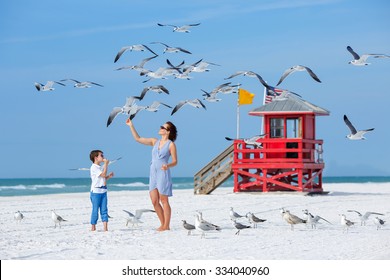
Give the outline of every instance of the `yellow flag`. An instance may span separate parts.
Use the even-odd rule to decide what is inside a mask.
[[[248,91],[240,88],[239,91],[239,105],[243,105],[252,104],[255,94],[251,93]]]

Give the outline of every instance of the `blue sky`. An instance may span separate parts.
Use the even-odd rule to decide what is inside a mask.
[[[325,176],[354,175],[390,175],[388,136],[388,122],[390,59],[370,59],[371,65],[364,67],[355,67],[348,64],[352,57],[345,48],[350,45],[359,53],[379,53],[390,54],[390,20],[388,16],[390,1],[311,0],[291,1],[202,1],[8,1],[0,3],[0,78],[2,83],[0,110],[3,121],[0,123],[2,160],[0,178],[43,177],[89,177],[88,172],[68,171],[69,167],[90,167],[89,152],[93,149],[102,149],[108,158],[124,157],[111,168],[118,177],[148,176],[151,147],[139,145],[132,139],[123,114],[119,115],[110,127],[106,127],[107,118],[113,107],[123,105],[127,97],[139,94],[146,85],[162,84],[170,90],[170,96],[149,92],[139,105],[147,105],[156,100],[172,105],[183,99],[203,98],[201,89],[208,91],[225,82],[224,78],[240,70],[251,70],[258,73],[271,85],[275,85],[286,68],[299,64],[310,67],[323,83],[314,82],[306,73],[296,73],[286,78],[281,87],[299,93],[305,99],[331,111],[330,116],[317,118],[317,139],[324,139]],[[133,121],[141,137],[157,137],[159,126],[169,119],[177,125],[179,132],[177,143],[179,164],[173,171],[173,176],[192,176],[230,144],[223,137],[234,137],[236,132],[236,95],[221,95],[222,101],[218,103],[206,103],[207,110],[194,109],[188,106],[170,117],[170,111],[163,108],[158,113],[140,112]],[[184,60],[188,65],[200,59],[222,65],[212,67],[209,73],[192,73],[193,80],[166,79],[141,83],[144,79],[132,71],[113,71],[118,67],[136,64],[149,55],[141,52],[126,52],[116,64],[113,59],[121,47],[134,44],[146,44],[160,56],[146,65],[152,70],[164,65],[167,58],[176,64]],[[240,107],[240,137],[250,137],[260,132],[261,118],[249,116],[247,112],[261,105],[263,98],[263,88],[257,80],[249,77],[236,77],[233,82],[256,94],[254,104]],[[105,86],[85,89],[57,86],[55,91],[49,93],[36,91],[33,83],[67,78],[97,82]],[[343,121],[345,113],[358,129],[375,127],[365,141],[349,141],[345,137],[349,132]],[[162,46],[149,44],[158,41],[190,50],[192,54],[162,54]],[[201,23],[187,34],[173,32],[170,28],[157,26],[157,22],[178,25]]]

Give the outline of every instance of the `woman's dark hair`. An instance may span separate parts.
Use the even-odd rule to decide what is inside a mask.
[[[169,121],[165,123],[168,124],[169,128],[169,140],[173,141],[173,143],[176,139],[178,134],[176,126],[171,122]]]

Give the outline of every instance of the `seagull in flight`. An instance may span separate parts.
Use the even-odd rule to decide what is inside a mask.
[[[211,70],[206,67],[210,65],[221,66],[219,65],[214,63],[208,62],[203,61],[203,59],[200,59],[200,60],[194,63],[189,66],[183,68],[184,72],[185,70],[186,72],[187,68],[191,68],[191,72],[198,72],[196,73],[207,72]]]
[[[56,214],[54,210],[52,210],[52,212],[51,217],[55,224],[54,228],[56,228],[57,222],[59,226],[59,228],[61,228],[61,222],[68,221],[64,219],[60,216]]]
[[[356,129],[352,124],[346,115],[344,115],[344,121],[346,125],[347,125],[351,132],[352,133],[346,136],[346,137],[351,140],[365,140],[364,134],[370,131],[373,131],[374,129],[374,128],[363,130],[356,130]]]
[[[356,66],[366,66],[370,64],[372,63],[367,63],[366,61],[369,57],[380,58],[390,58],[390,56],[389,55],[381,54],[364,54],[360,56],[349,46],[347,46],[347,50],[351,53],[354,59],[348,62],[348,63],[353,65]]]
[[[89,168],[82,167],[80,168],[74,168],[68,170],[75,171],[88,171],[91,169]],[[118,158],[113,160],[111,160],[109,161],[109,165],[116,162],[117,161],[123,158],[121,157]]]
[[[110,114],[108,119],[107,122],[107,127],[109,126],[119,113],[120,114],[125,114],[130,115],[131,111],[135,104],[135,99],[139,99],[139,97],[135,96],[131,96],[133,97],[128,97],[124,106],[120,107],[114,107]]]
[[[58,84],[63,86],[67,86],[65,84],[55,81],[47,81],[46,84],[42,84],[37,82],[34,83],[35,86],[38,91],[52,91],[56,89],[52,86],[55,84]]]
[[[75,83],[74,86],[74,87],[79,88],[89,88],[93,85],[94,85],[98,86],[103,87],[103,85],[93,82],[89,81],[80,82],[80,81],[73,79],[64,79],[59,81],[73,81]]]
[[[209,102],[218,102],[222,100],[223,99],[217,98],[217,93],[219,92],[211,92],[209,93],[202,89],[201,90],[205,93],[201,96],[205,96],[204,100],[207,100]]]
[[[189,54],[193,54],[187,50],[184,49],[180,47],[172,47],[164,43],[160,42],[151,42],[151,44],[161,44],[165,46],[165,50],[164,48],[163,53],[174,53],[181,52]]]
[[[14,219],[19,222],[21,222],[21,221],[24,217],[24,215],[19,211],[18,211],[14,213]]]
[[[154,210],[146,209],[138,209],[135,211],[135,215],[132,213],[126,210],[123,210],[124,212],[128,214],[126,225],[127,227],[129,223],[131,223],[133,227],[137,224],[142,223],[142,222],[140,219],[143,213],[151,212],[155,212]]]
[[[150,49],[150,48],[143,44],[135,44],[137,45],[126,46],[122,47],[117,54],[114,60],[114,63],[116,63],[123,54],[124,52],[129,51],[143,51],[147,50],[152,53],[156,56],[158,56],[155,52]]]
[[[357,213],[360,219],[361,223],[362,226],[366,224],[366,222],[368,219],[370,215],[385,215],[380,213],[374,212],[365,212],[365,214],[361,214],[361,213],[355,210],[347,210],[347,212],[353,212]]]
[[[139,100],[142,100],[147,92],[149,91],[153,91],[160,94],[160,93],[164,93],[169,94],[169,90],[162,85],[154,85],[156,86],[151,86],[145,87],[142,91],[140,97],[139,95]]]
[[[239,138],[239,139],[244,141],[247,145],[252,145],[258,148],[262,148],[262,143],[257,141],[260,139],[262,139],[268,134],[262,134],[260,135],[256,135],[252,137],[248,138]],[[229,137],[225,137],[226,140],[230,141],[234,141],[235,139]]]
[[[310,68],[302,65],[295,65],[286,70],[281,77],[279,81],[276,85],[277,86],[282,83],[283,80],[289,75],[295,72],[302,71],[307,71],[312,78],[316,81],[320,83],[321,83],[320,79],[317,76]]]
[[[175,113],[185,105],[187,104],[192,106],[196,108],[201,108],[203,107],[206,111],[206,106],[198,99],[194,99],[190,100],[184,100],[179,102],[174,108],[171,114],[172,116]]]
[[[116,70],[128,70],[126,69],[134,70],[140,72],[141,75],[144,74],[150,70],[145,69],[144,66],[146,63],[152,59],[156,58],[159,55],[154,55],[156,56],[146,58],[142,60],[139,64],[130,66],[125,66],[117,68]]]
[[[178,26],[169,24],[165,24],[157,23],[158,26],[168,26],[173,27],[173,32],[189,33],[190,31],[189,29],[194,26],[199,26],[200,24],[201,23],[191,24],[184,25],[182,26]]]
[[[158,101],[154,101],[151,105],[147,106],[139,106],[135,104],[132,109],[129,117],[131,121],[139,111],[146,110],[152,112],[157,112],[160,105],[162,105],[169,108],[173,108],[172,107],[164,103]]]
[[[188,233],[187,235],[191,235],[191,231],[195,229],[195,226],[186,222],[186,220],[182,220],[184,229],[185,229],[189,232]]]

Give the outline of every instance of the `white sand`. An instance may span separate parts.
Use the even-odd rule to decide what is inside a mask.
[[[378,231],[370,218],[366,226],[361,226],[357,214],[347,212],[348,208],[362,212],[373,211],[386,214],[382,218],[390,224],[390,183],[368,183],[366,184],[328,184],[323,187],[331,194],[311,197],[297,194],[258,194],[242,193],[234,194],[231,189],[223,188],[217,189],[213,194],[204,196],[194,196],[192,190],[174,190],[174,195],[170,200],[172,208],[171,232],[155,232],[159,221],[154,213],[146,213],[141,219],[145,222],[138,228],[125,227],[126,215],[121,209],[132,211],[139,208],[152,208],[147,191],[123,192],[109,192],[109,214],[114,218],[109,221],[109,232],[103,232],[101,221],[97,224],[98,231],[90,232],[89,220],[91,208],[89,193],[17,197],[0,197],[0,260],[96,260],[151,260],[155,259],[168,260],[233,260],[362,260],[390,260],[390,225],[386,225]],[[301,217],[303,208],[330,221],[332,225],[322,223],[314,230],[303,225],[297,225],[294,231],[290,231],[290,226],[282,219],[279,210],[282,206]],[[267,220],[256,229],[243,230],[240,235],[235,235],[236,231],[231,225],[228,213],[231,206],[239,213],[244,214],[250,211]],[[200,239],[200,233],[196,232],[190,237],[182,227],[182,218],[193,224],[196,209],[202,211],[205,220],[222,226],[222,232],[206,234],[206,238]],[[339,216],[343,212],[349,220],[358,222],[347,233],[343,233]],[[55,228],[51,218],[51,209],[55,209],[58,214],[69,221],[63,223],[61,228]],[[13,215],[18,209],[24,213],[25,219],[19,223],[14,220]],[[242,223],[247,223],[246,219],[242,219]]]

